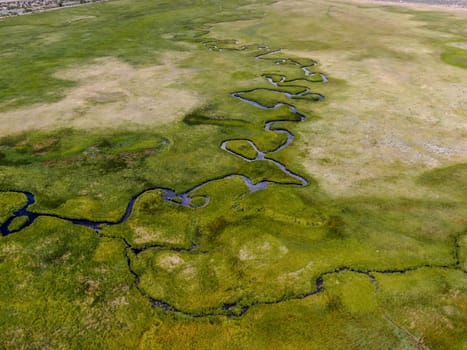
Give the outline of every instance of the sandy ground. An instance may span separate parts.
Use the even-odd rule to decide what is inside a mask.
[[[176,65],[177,59],[168,55],[161,61],[165,64],[144,68],[137,68],[113,58],[100,58],[85,66],[76,66],[56,75],[61,78],[78,82],[78,86],[69,90],[66,94],[65,98],[55,103],[39,104],[30,107],[17,109],[0,113],[0,124],[8,125],[8,129],[0,129],[0,136],[11,134],[33,129],[53,129],[65,127],[74,127],[87,129],[100,127],[113,128],[128,124],[159,125],[169,123],[180,118],[200,103],[200,99],[194,92],[186,90],[180,87],[184,80],[190,77],[190,71],[186,69],[179,69]]]

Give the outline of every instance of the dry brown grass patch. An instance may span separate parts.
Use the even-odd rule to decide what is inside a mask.
[[[0,123],[9,127],[0,129],[0,136],[22,132],[33,129],[55,129],[63,127],[74,127],[88,129],[99,127],[108,128],[115,128],[130,123],[144,125],[159,125],[168,123],[178,120],[186,113],[200,104],[200,97],[193,92],[183,89],[183,82],[190,77],[191,71],[187,69],[179,69],[176,64],[181,57],[170,54],[166,54],[162,59],[163,64],[149,67],[137,68],[112,57],[99,58],[84,66],[77,66],[57,74],[59,78],[76,81],[78,86],[69,90],[65,97],[60,101],[53,103],[41,104],[0,113]]]

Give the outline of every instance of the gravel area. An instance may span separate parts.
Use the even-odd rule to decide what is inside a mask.
[[[378,0],[380,1],[406,3],[414,3],[425,4],[441,6],[458,7],[467,8],[467,0]]]

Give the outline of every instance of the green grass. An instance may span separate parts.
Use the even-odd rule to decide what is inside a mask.
[[[467,271],[467,236],[465,233],[459,237],[459,241],[458,242],[459,246],[458,251],[459,264],[461,268],[465,271]]]
[[[18,135],[8,136],[0,140],[2,147],[0,166],[28,165],[40,163],[69,162],[78,162],[85,163],[94,158],[99,158],[107,160],[116,160],[116,155],[132,157],[139,157],[145,152],[161,152],[163,147],[168,141],[155,133],[129,132],[116,132],[86,133],[70,129],[47,132],[25,133]]]
[[[156,187],[174,188],[178,191],[185,191],[203,181],[234,173],[246,174],[256,182],[267,179],[284,183],[299,182],[283,173],[268,162],[262,161],[250,164],[221,150],[219,146],[223,140],[244,137],[251,138],[262,150],[272,150],[284,142],[284,136],[262,130],[263,119],[256,114],[249,124],[234,127],[229,123],[214,128],[194,127],[184,122],[158,129],[140,128],[119,131],[97,130],[90,132],[67,129],[47,132],[27,133],[6,137],[0,140],[2,158],[0,162],[2,167],[0,188],[6,191],[23,187],[36,194],[37,202],[32,209],[41,212],[46,211],[66,217],[116,221],[121,217],[129,200],[144,189]],[[212,166],[215,162],[221,171]]]
[[[167,3],[138,1],[114,1],[110,3],[90,5],[24,17],[11,18],[0,21],[0,109],[10,108],[32,103],[56,101],[63,97],[63,89],[74,85],[72,82],[54,77],[57,69],[102,56],[114,56],[133,64],[144,65],[157,63],[158,53],[163,50],[188,50],[172,40],[164,38],[164,34],[182,33],[199,28],[206,24],[218,21],[248,18],[255,14],[239,8],[249,1],[241,0],[222,4],[217,1],[194,1],[178,0]],[[215,10],[217,16],[211,17]]]
[[[461,349],[465,343],[464,328],[452,328],[448,325],[463,323],[460,314],[465,314],[462,310],[465,297],[461,294],[449,294],[466,289],[455,279],[460,277],[458,272],[435,270],[430,272],[422,271],[401,275],[377,275],[378,280],[382,288],[375,296],[374,287],[366,277],[349,273],[329,276],[326,281],[330,289],[317,297],[288,302],[281,304],[256,307],[242,319],[229,321],[218,318],[169,321],[158,324],[145,334],[142,343],[144,349],[157,348],[161,349],[168,345],[179,348],[189,347],[191,343],[203,347],[208,343],[214,348],[235,348],[249,349],[274,347],[275,348],[294,349],[302,347],[309,349],[331,348],[335,349],[362,348],[374,348],[376,343],[378,349],[418,349],[406,333],[398,327],[401,321],[393,315],[401,315],[407,317],[405,326],[409,326],[409,322],[415,321],[415,329],[409,328],[415,336],[421,336],[416,332],[424,326],[432,327],[433,336],[423,338],[423,345],[436,349]],[[421,304],[417,304],[414,300],[420,301],[418,293],[422,290],[425,296]],[[447,316],[442,320],[435,318],[441,313]],[[362,294],[355,295],[356,285]],[[389,313],[380,307],[389,308]],[[424,311],[414,315],[419,309]],[[450,296],[444,299],[447,292]],[[302,328],[296,325],[307,325]]]
[[[223,180],[206,186],[195,194],[211,196],[211,205],[202,209],[177,208],[173,204],[161,202],[158,197],[144,197],[137,201],[133,216],[126,224],[105,229],[105,235],[126,237],[133,246],[162,245],[166,248],[149,249],[131,258],[133,269],[141,276],[140,287],[153,298],[166,301],[185,312],[198,314],[220,312],[221,305],[237,302],[244,305],[275,301],[309,292],[315,289],[314,282],[322,272],[345,266],[367,271],[400,269],[425,265],[455,265],[453,236],[463,228],[462,218],[466,213],[462,205],[453,206],[442,203],[418,202],[400,200],[389,203],[385,200],[371,199],[325,203],[298,190],[271,185],[269,190],[244,195],[239,181]],[[188,248],[194,242],[199,248],[192,252],[166,251],[168,247]],[[177,222],[176,226],[171,228],[170,222]],[[151,198],[153,205],[145,204]]]
[[[121,236],[126,238],[134,247],[142,247],[155,244],[170,247],[180,247],[189,248],[193,240],[196,233],[196,219],[193,214],[193,209],[184,207],[171,203],[162,200],[161,191],[154,191],[152,192],[147,192],[138,199],[135,209],[131,217],[128,221],[121,225],[104,229],[104,233],[113,236]]]
[[[418,180],[420,184],[424,185],[441,192],[449,192],[461,199],[465,199],[467,196],[467,178],[465,175],[467,171],[467,164],[458,164],[451,166],[437,169],[427,172],[420,176]]]
[[[446,63],[463,68],[467,68],[467,51],[466,49],[454,48],[447,48],[445,52],[442,53],[441,57]]]
[[[0,251],[0,270],[2,275],[9,283],[5,284],[0,293],[0,323],[4,329],[2,345],[6,348],[16,348],[24,346],[32,348],[86,348],[132,346],[138,339],[142,331],[127,333],[125,329],[133,328],[140,322],[149,322],[153,310],[147,308],[147,302],[132,286],[132,277],[124,260],[122,243],[115,240],[101,239],[91,230],[82,228],[54,219],[38,219],[33,225],[17,235],[2,239]]]
[[[253,147],[245,140],[232,140],[226,145],[227,149],[232,151],[245,157],[249,159],[255,159],[257,155],[257,153]]]
[[[416,337],[422,340],[424,345],[431,349],[462,349],[467,345],[466,328],[466,295],[465,274],[459,271],[433,270],[427,269],[409,273],[403,275],[387,276],[377,276],[381,286],[381,292],[378,296],[379,303],[386,309],[388,314],[397,324],[409,330]]]
[[[21,217],[16,217],[10,224],[8,228],[10,231],[14,231],[19,230],[27,224],[28,220],[29,219],[25,216],[19,216]]]
[[[417,349],[416,340],[420,338],[429,349],[460,349],[466,344],[465,273],[467,262],[465,164],[449,165],[414,175],[403,196],[395,193],[335,195],[325,192],[300,159],[301,146],[314,136],[305,130],[327,109],[354,83],[334,80],[325,85],[314,82],[285,83],[281,90],[297,94],[304,85],[330,98],[317,104],[305,99],[289,99],[275,92],[263,90],[242,95],[264,104],[293,103],[310,118],[302,124],[287,106],[264,111],[229,96],[231,92],[270,87],[263,74],[302,79],[304,73],[294,64],[274,64],[274,60],[291,57],[308,66],[313,59],[283,52],[255,60],[260,43],[292,50],[347,50],[352,63],[380,56],[415,63],[412,54],[402,53],[373,38],[396,36],[386,17],[361,22],[358,9],[342,4],[317,3],[310,16],[297,17],[256,1],[178,1],[169,2],[139,0],[108,2],[0,21],[0,111],[60,100],[75,83],[58,79],[55,74],[73,65],[86,64],[94,58],[112,56],[138,67],[156,65],[163,52],[181,53],[180,67],[191,70],[190,79],[181,79],[171,87],[192,90],[201,96],[204,103],[175,122],[162,125],[128,125],[97,129],[47,129],[13,133],[0,140],[0,224],[26,204],[26,197],[12,190],[32,191],[37,201],[29,210],[78,219],[119,221],[132,197],[150,188],[136,200],[131,217],[120,225],[103,225],[99,232],[58,219],[43,216],[22,231],[0,239],[0,274],[5,282],[0,290],[0,324],[6,349],[28,348],[105,349]],[[244,140],[251,140],[263,151],[272,151],[285,141],[284,135],[263,129],[266,121],[277,120],[273,128],[288,128],[296,137],[293,144],[273,156],[310,181],[308,187],[280,185],[296,181],[265,161],[247,162],[219,149],[222,142],[229,139],[228,148],[253,160],[257,153]],[[209,197],[209,205],[195,210],[162,200],[160,188],[171,188],[180,193],[210,179],[217,179],[191,193],[195,207]],[[463,33],[456,20],[444,16],[421,14],[415,18],[457,38]],[[204,37],[232,39],[233,32],[241,42],[211,40],[229,49],[251,43],[249,50],[210,51],[200,43]],[[254,181],[273,180],[264,191],[249,192],[242,178],[220,179],[229,174],[244,174]],[[165,311],[150,304],[149,298],[165,302],[182,312]],[[439,48],[439,41],[417,32],[417,38]],[[319,294],[301,298],[315,290],[318,278],[324,282]],[[24,226],[22,217],[14,219],[9,230]],[[410,196],[421,189],[430,195]]]
[[[14,214],[14,212],[21,208],[27,204],[27,200],[25,196],[21,193],[9,192],[2,192],[0,195],[0,223],[3,223]]]

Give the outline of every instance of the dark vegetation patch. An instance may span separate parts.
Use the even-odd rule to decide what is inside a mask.
[[[211,115],[214,108],[212,107],[206,107],[201,109],[196,110],[188,114],[184,117],[183,122],[189,125],[214,125],[228,127],[245,127],[252,123],[242,119],[233,119],[224,117],[216,116]]]
[[[163,146],[169,142],[161,136],[151,133],[131,132],[118,132],[95,133],[70,129],[66,129],[49,132],[24,133],[19,135],[5,137],[0,139],[0,166],[28,165],[33,164],[47,166],[62,164],[80,163],[80,166],[85,166],[96,160],[110,163],[120,160],[128,162],[161,151]]]
[[[455,48],[446,48],[446,50],[442,53],[441,57],[446,63],[463,68],[467,68],[467,49]]]
[[[427,172],[420,176],[418,180],[420,184],[431,187],[443,192],[448,192],[465,200],[467,197],[467,164],[457,164],[448,167],[435,169],[431,171]]]

